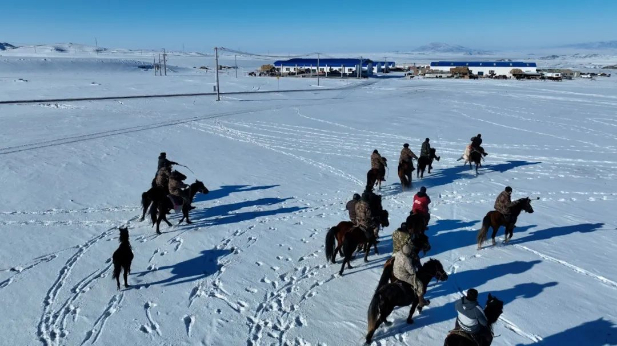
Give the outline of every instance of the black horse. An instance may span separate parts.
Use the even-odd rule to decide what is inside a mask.
[[[469,165],[471,170],[472,168],[472,162],[475,163],[475,172],[477,176],[478,174],[478,168],[482,166],[481,165],[482,156],[481,152],[472,148],[469,155]]]
[[[344,258],[339,273],[342,276],[346,265],[347,265],[347,269],[352,269],[350,263],[354,253],[361,244],[364,250],[364,262],[368,262],[368,255],[370,251],[370,246],[374,247],[375,254],[379,254],[376,243],[376,239],[373,232],[369,231],[368,239],[364,231],[360,227],[356,227],[344,234],[343,238],[342,249]],[[334,247],[334,237],[326,235],[326,255],[327,259],[331,259],[334,261],[336,250]],[[380,215],[380,224],[386,228],[389,224],[389,216],[387,210],[383,210]],[[334,227],[329,232],[333,232]]]
[[[162,199],[157,194],[158,199],[153,201],[153,204],[150,208],[150,214],[152,225],[156,225],[156,230],[157,234],[161,234],[160,229],[159,230],[161,221],[165,221],[170,228],[173,225],[167,220],[166,215],[175,207],[169,196],[163,195]],[[189,201],[192,201],[197,193],[207,194],[209,191],[201,181],[197,180],[188,187],[188,191]],[[187,225],[192,223],[189,218],[190,204],[185,202],[182,206],[183,217],[180,219],[179,224],[183,222],[186,218]]]
[[[372,169],[367,172],[367,181],[366,190],[372,191],[376,185],[377,186],[380,191],[382,181],[385,180],[386,171],[387,163],[387,159],[384,157],[382,157],[384,164],[380,169]]]
[[[529,213],[533,213],[534,211],[531,205],[531,199],[527,197],[516,200],[510,210],[510,220],[506,221],[505,217],[499,212],[494,210],[487,213],[483,220],[482,226],[478,233],[477,238],[478,250],[480,250],[488,232],[489,228],[493,228],[492,239],[492,246],[496,245],[495,237],[500,227],[505,225],[505,238],[504,243],[508,243],[512,237],[516,221],[518,217],[523,210]]]
[[[444,346],[490,346],[493,339],[492,326],[499,318],[503,311],[503,302],[496,297],[489,294],[485,308],[484,313],[487,319],[488,325],[482,332],[480,332],[476,338],[459,329],[451,330],[444,341]]]
[[[119,279],[121,270],[124,269],[124,283],[126,288],[128,288],[127,277],[130,272],[131,262],[134,257],[129,240],[129,236],[128,229],[120,227],[119,229],[120,233],[119,241],[120,245],[116,251],[112,255],[114,269],[112,278],[117,280],[117,289],[120,290],[120,281]]]
[[[406,323],[413,324],[413,315],[419,302],[418,298],[409,285],[410,284],[398,282],[387,284],[377,289],[370,303],[368,311],[368,332],[366,336],[366,343],[370,344],[374,333],[381,323],[387,323],[387,318],[395,307],[399,307],[412,305]],[[434,259],[430,259],[417,272],[418,277],[422,283],[425,292],[429,282],[434,278],[438,281],[446,281],[448,276],[440,262]],[[391,272],[387,273],[388,269],[384,269],[382,276],[391,277]]]
[[[418,165],[416,173],[417,173],[417,177],[423,178],[424,173],[427,167],[428,167],[428,171],[429,175],[431,173],[432,165],[434,161],[435,160],[439,161],[440,157],[436,155],[436,149],[432,148],[430,150],[430,155],[428,156],[421,156],[418,160]]]
[[[153,201],[159,201],[169,194],[168,189],[156,185],[156,176],[152,181],[152,185],[150,189],[142,194],[141,205],[142,203],[142,216],[138,221],[144,221],[146,213],[151,206]],[[181,180],[185,180],[187,177],[179,171],[173,171],[171,174],[175,175],[177,179]],[[167,180],[163,185],[167,186],[168,182]]]

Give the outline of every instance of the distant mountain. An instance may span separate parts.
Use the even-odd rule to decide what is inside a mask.
[[[588,49],[589,50],[597,49],[595,50],[617,49],[617,40],[613,40],[611,41],[607,41],[593,42],[574,44],[562,46],[565,48]]]
[[[423,46],[417,48],[413,50],[414,52],[431,53],[450,53],[470,55],[484,55],[493,54],[489,51],[477,50],[459,45],[455,45],[444,43],[433,42]]]
[[[2,51],[10,49],[14,49],[17,47],[12,45],[10,45],[12,44],[0,42],[0,51]]]

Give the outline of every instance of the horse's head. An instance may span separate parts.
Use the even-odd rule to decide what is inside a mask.
[[[489,293],[486,305],[484,311],[485,314],[490,325],[491,324],[495,323],[499,318],[503,311],[503,301],[499,300],[497,297],[493,296]]]
[[[531,205],[531,200],[528,196],[527,198],[522,198],[518,200],[518,203],[520,203],[522,210],[526,211],[528,213],[533,213],[534,211]]]
[[[438,281],[446,281],[448,280],[448,276],[443,267],[440,261],[431,258],[428,262],[427,262],[421,267],[424,269],[428,272],[430,276],[435,278]]]
[[[428,236],[422,233],[414,235],[413,237],[412,244],[413,244],[415,248],[420,249],[425,255],[431,248],[431,246],[429,242]]]
[[[381,211],[380,216],[380,223],[382,226],[383,227],[388,227],[389,225],[389,215],[388,211],[384,209],[384,210]]]
[[[200,193],[205,194],[209,193],[209,191],[203,183],[202,181],[196,180],[195,183],[191,184],[191,188],[195,191]]]
[[[120,236],[119,239],[120,243],[127,242],[129,241],[129,235],[128,228],[126,227],[119,227]]]

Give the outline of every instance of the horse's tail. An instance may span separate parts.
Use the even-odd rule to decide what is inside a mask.
[[[336,235],[338,230],[337,226],[333,227],[327,232],[325,242],[325,249],[326,257],[327,261],[329,261],[333,258],[334,254],[335,246]]]
[[[371,301],[369,307],[367,315],[368,319],[368,332],[373,331],[376,327],[380,311],[379,307],[381,298],[381,293],[379,292],[375,292]]]
[[[393,264],[390,258],[388,261],[386,261],[385,265],[376,290],[377,291],[384,286],[389,283],[390,278],[392,277],[393,269]]]
[[[490,215],[490,211],[484,218],[483,220],[481,229],[479,231],[477,236],[477,240],[478,246],[482,246],[481,245],[484,241],[488,232],[489,228],[491,224]]]
[[[117,279],[119,278],[122,266],[118,263],[115,263],[114,261],[114,267],[113,272],[112,279]]]
[[[145,192],[143,194],[142,192],[141,203],[142,207],[144,211],[150,206],[148,205],[152,202],[148,199],[148,194],[149,193]]]
[[[151,205],[150,210],[149,212],[152,224],[153,225],[155,225],[157,220],[157,213],[160,201],[154,200]]]

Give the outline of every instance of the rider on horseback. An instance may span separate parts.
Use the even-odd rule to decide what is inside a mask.
[[[405,222],[401,224],[400,228],[397,229],[392,233],[393,251],[391,252],[395,253],[401,250],[404,245],[407,244],[410,239],[410,235],[408,229],[407,230],[407,225]]]
[[[371,157],[371,169],[377,172],[378,176],[381,181],[385,181],[385,168],[387,165],[384,159],[382,158],[377,149],[375,149],[372,154]]]
[[[504,217],[507,224],[512,224],[516,223],[516,218],[513,218],[509,209],[516,204],[511,201],[512,188],[510,186],[506,186],[505,190],[500,193],[497,198],[494,205],[495,210],[501,213]]]
[[[413,251],[411,243],[407,243],[402,247],[401,251],[395,253],[394,256],[393,275],[399,280],[410,285],[414,293],[418,296],[419,302],[418,306],[422,307],[430,304],[428,301],[424,299],[424,287],[417,275],[416,266],[419,266],[420,260],[415,251]]]
[[[166,154],[165,152],[161,152],[158,158],[158,166],[157,171],[161,169],[163,167],[170,167],[171,169],[171,165],[178,165],[178,163],[176,162],[171,161],[166,158]]]
[[[181,198],[183,203],[192,209],[194,208],[190,206],[191,202],[188,189],[186,188],[189,186],[182,181],[187,178],[181,173],[177,171],[173,171],[169,178],[169,191],[170,195],[175,196]],[[176,204],[175,200],[173,204]]]
[[[480,152],[483,156],[487,156],[488,155],[481,146],[482,142],[481,134],[479,134],[476,136],[471,138],[471,149]]]
[[[488,327],[488,322],[483,310],[477,302],[478,291],[472,288],[467,291],[466,297],[462,298],[455,303],[455,307],[458,315],[456,320],[455,327],[456,330],[460,330],[465,332],[475,340],[480,345],[484,344],[477,341],[482,339],[483,334],[491,331]]]
[[[155,186],[164,190],[168,192],[168,188],[169,180],[171,173],[171,166],[164,166],[159,169],[155,178]]]
[[[350,220],[355,226],[356,222],[356,204],[361,200],[361,196],[359,194],[355,193],[353,196],[352,200],[348,201],[346,205],[346,210],[348,211]]]
[[[369,196],[367,193],[363,193],[361,200],[356,203],[355,208],[356,220],[356,224],[365,234],[368,240],[372,238],[376,232],[377,226],[374,221],[374,217],[373,217],[369,203]]]
[[[430,219],[429,209],[428,206],[431,202],[430,197],[426,193],[426,187],[423,186],[418,193],[414,196],[414,200],[412,210],[412,214],[419,214],[424,217],[426,226],[427,226]],[[425,227],[425,230],[428,230],[428,227]]]
[[[404,162],[408,162],[412,165],[410,165],[411,170],[414,170],[412,160],[413,158],[418,159],[418,157],[409,149],[409,145],[410,144],[406,143],[403,145],[404,147],[401,151],[399,160],[399,164],[401,164]]]

